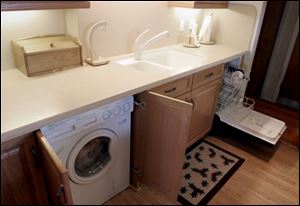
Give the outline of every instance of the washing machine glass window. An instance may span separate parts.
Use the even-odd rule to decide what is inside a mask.
[[[113,132],[109,130],[105,129],[97,129],[83,136],[80,140],[73,148],[69,155],[67,162],[67,167],[69,171],[69,175],[71,179],[74,183],[81,184],[87,184],[93,182],[102,177],[107,173],[114,163],[119,157],[119,141],[117,135]]]
[[[111,157],[109,153],[109,149],[110,139],[107,137],[98,137],[85,144],[84,146],[79,152],[75,160],[75,166],[74,164],[76,174],[81,177],[87,177],[95,175],[103,169],[111,159]]]

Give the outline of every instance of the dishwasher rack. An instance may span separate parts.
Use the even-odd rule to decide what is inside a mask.
[[[243,113],[248,112],[254,108],[255,101],[253,99],[242,96],[241,91],[242,85],[246,83],[246,82],[250,80],[245,76],[243,70],[237,68],[229,63],[225,64],[223,81],[222,81],[220,89],[220,92],[217,103],[216,112],[217,114],[223,111],[228,112],[232,110],[230,109],[238,109],[239,111],[243,111]],[[234,79],[234,75],[238,73],[242,76],[237,77],[239,78]]]
[[[273,145],[275,145],[278,141],[287,127],[285,123],[281,121],[271,117],[255,111],[254,110],[255,101],[252,99],[244,96],[245,85],[250,80],[245,74],[243,70],[238,68],[238,65],[232,65],[231,62],[225,64],[223,81],[222,81],[219,95],[216,108],[216,113],[220,118],[221,121],[229,125],[254,136]]]

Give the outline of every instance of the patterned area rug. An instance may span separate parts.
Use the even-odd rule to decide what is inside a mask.
[[[190,151],[186,154],[185,161],[183,167],[183,174],[181,186],[177,201],[184,204],[191,204],[196,205],[203,204],[207,204],[208,202],[218,191],[242,164],[245,160],[211,143],[201,139],[201,141],[187,150]]]

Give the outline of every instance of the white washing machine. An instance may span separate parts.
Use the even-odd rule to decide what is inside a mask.
[[[101,107],[50,125],[40,129],[50,144],[64,163],[69,171],[70,185],[74,204],[101,204],[125,189],[129,186],[130,164],[130,131],[131,113],[133,110],[133,97],[131,96]]]

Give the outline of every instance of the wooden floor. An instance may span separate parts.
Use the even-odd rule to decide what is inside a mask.
[[[260,158],[225,142],[219,138],[214,137],[210,137],[206,139],[221,147],[245,159],[245,161],[238,171],[234,174],[222,188],[213,198],[209,203],[210,205],[219,204],[230,204],[234,205],[249,204],[256,204],[270,205],[279,204],[283,205],[288,204],[299,204],[299,150],[294,146],[285,142],[280,143],[272,157],[267,161]]]
[[[255,111],[256,110],[286,122],[288,128],[281,139],[282,139],[276,147],[272,148],[258,142],[253,143],[252,141],[240,142],[222,135],[206,136],[207,140],[245,159],[245,162],[210,201],[208,205],[218,205],[222,204],[235,205],[259,205],[270,205],[279,204],[284,205],[299,204],[299,112],[290,109],[262,101],[256,99]],[[120,205],[124,204],[147,205],[152,204],[159,205],[178,204],[180,203],[170,201],[167,196],[156,191],[146,185],[142,185],[142,189],[138,192],[128,189],[111,199],[106,204]],[[237,138],[244,138],[243,134],[236,133]]]
[[[179,203],[172,201],[165,195],[157,191],[146,185],[142,185],[142,188],[137,192],[129,188],[124,191],[105,203],[105,205],[179,205]]]
[[[212,205],[217,204],[241,205],[244,204],[260,204],[267,205],[279,204],[283,205],[288,204],[299,204],[299,150],[294,146],[285,142],[281,142],[271,158],[267,161],[262,159],[226,142],[219,138],[210,136],[205,139],[245,159],[245,161],[239,169],[226,183],[216,195],[212,198],[208,204]],[[180,204],[175,202],[170,201],[167,196],[158,192],[143,184],[141,191],[136,192],[130,189],[124,191],[106,203],[109,205],[120,205],[124,204],[145,205],[153,204],[157,205]]]

